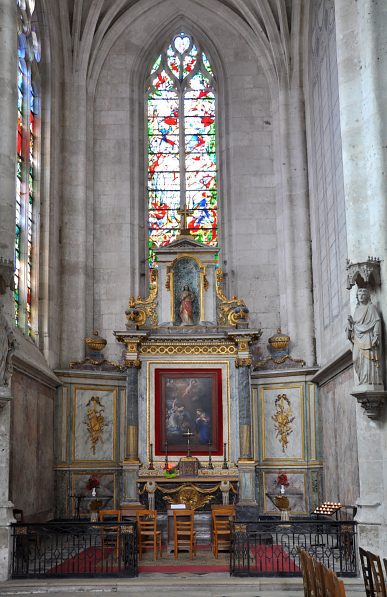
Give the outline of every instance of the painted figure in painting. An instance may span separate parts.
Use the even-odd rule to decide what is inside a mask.
[[[381,319],[376,307],[372,304],[369,290],[364,288],[359,288],[356,295],[357,299],[357,304],[353,316],[349,315],[348,320],[348,324],[346,330],[348,338],[352,344],[353,360],[354,368],[360,385],[383,385],[380,358]]]
[[[210,418],[203,409],[199,408],[196,411],[196,428],[199,438],[199,442],[202,444],[208,444],[211,438]]]
[[[188,285],[185,285],[180,295],[180,304],[179,313],[182,325],[193,325],[193,302],[195,298],[194,293],[190,290]]]

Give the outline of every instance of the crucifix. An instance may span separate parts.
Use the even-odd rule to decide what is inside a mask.
[[[187,432],[182,433],[183,436],[187,437],[187,457],[189,457],[191,456],[190,451],[190,437],[194,435],[191,431],[190,433],[190,429],[188,428]]]

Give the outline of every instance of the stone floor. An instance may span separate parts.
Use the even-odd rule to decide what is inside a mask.
[[[164,594],[170,597],[188,597],[275,597],[283,595],[287,597],[302,597],[304,593],[302,587],[302,578],[232,578],[227,573],[195,574],[173,574],[151,573],[132,579],[64,579],[55,579],[44,581],[7,581],[0,584],[0,596],[21,595],[47,595],[51,597],[66,597],[70,594],[74,597],[94,597],[112,593],[119,597],[146,595],[148,597],[159,597]],[[357,597],[365,594],[362,579],[345,579],[346,597]]]

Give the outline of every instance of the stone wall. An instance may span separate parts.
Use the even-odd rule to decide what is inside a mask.
[[[10,498],[16,508],[23,509],[24,519],[28,521],[38,521],[52,518],[54,510],[54,476],[53,467],[54,463],[53,444],[53,414],[55,390],[40,382],[16,370],[13,374],[12,381],[11,439],[10,458]]]
[[[310,18],[308,64],[308,86],[306,91],[307,105],[309,178],[313,266],[314,296],[317,361],[322,366],[335,355],[343,351],[348,346],[344,332],[346,317],[349,312],[349,294],[346,289],[346,266],[347,250],[341,138],[339,97],[336,48],[334,4],[333,0],[320,0],[310,3]]]
[[[321,422],[321,431],[322,450],[324,457],[324,498],[329,501],[339,501],[345,504],[354,504],[359,496],[359,479],[356,412],[356,400],[349,394],[353,387],[353,375],[352,366],[319,387],[319,418]]]

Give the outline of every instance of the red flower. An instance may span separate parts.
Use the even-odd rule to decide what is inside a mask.
[[[284,473],[278,473],[277,478],[277,485],[282,485],[286,487],[289,486],[289,483],[287,475]]]
[[[86,485],[86,489],[89,490],[91,490],[100,486],[100,482],[98,478],[94,475],[92,475],[88,480]]]

